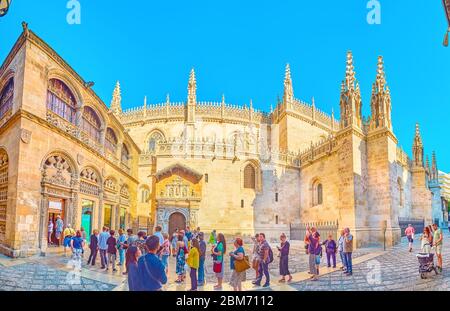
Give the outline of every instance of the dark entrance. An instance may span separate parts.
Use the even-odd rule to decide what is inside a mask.
[[[50,235],[47,229],[47,234],[51,236],[47,239],[50,244],[55,245],[59,245],[61,241],[60,242],[56,236],[56,224],[57,216],[61,216],[60,217],[63,221],[65,220],[64,209],[64,200],[60,199],[53,198],[49,198],[48,205],[48,224],[47,228],[49,228],[50,224],[50,220],[53,224],[52,229],[52,233],[51,231]]]
[[[180,230],[185,230],[186,226],[186,220],[185,216],[181,213],[177,212],[173,213],[172,213],[169,218],[169,236],[171,237],[177,228]]]

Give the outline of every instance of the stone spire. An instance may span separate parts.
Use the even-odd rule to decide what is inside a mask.
[[[119,114],[122,112],[121,103],[121,92],[120,83],[121,82],[117,81],[112,95],[112,98],[110,106],[110,110],[115,114]]]
[[[431,179],[434,180],[438,180],[438,168],[437,166],[436,155],[435,151],[433,151],[432,156],[431,177]]]
[[[414,166],[423,167],[424,165],[424,150],[422,142],[422,140],[418,123],[416,123],[415,134],[413,145],[413,162]]]
[[[352,52],[348,50],[347,55],[346,66],[346,70],[345,77],[341,85],[340,108],[340,112],[341,116],[340,120],[342,129],[352,125],[362,128],[362,104],[360,92],[359,85],[355,77],[355,73],[353,63],[353,59]]]
[[[387,85],[385,76],[383,59],[381,55],[378,58],[377,73],[375,81],[372,86],[371,109],[371,114],[370,129],[380,128],[384,127],[392,130],[391,113],[391,102],[390,91]]]
[[[290,107],[292,105],[294,98],[293,88],[291,74],[290,70],[290,66],[288,63],[286,66],[285,72],[284,87],[283,102],[286,107]]]
[[[431,168],[430,164],[429,157],[427,154],[426,159],[426,167],[425,167],[428,174],[431,174]]]
[[[195,106],[196,100],[196,78],[194,68],[192,68],[190,74],[188,85],[188,104],[194,104]]]
[[[195,108],[197,100],[196,99],[196,81],[195,72],[193,68],[192,68],[190,73],[188,85],[188,92],[187,109],[186,118],[188,123],[195,123]]]

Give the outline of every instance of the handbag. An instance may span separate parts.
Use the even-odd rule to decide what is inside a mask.
[[[221,273],[222,271],[222,262],[216,261],[214,261],[213,265],[213,269],[214,273]]]
[[[253,259],[252,263],[252,267],[254,270],[258,270],[259,266],[259,260],[257,259]]]
[[[236,260],[234,261],[235,269],[236,272],[241,272],[245,271],[251,267],[249,262],[249,258],[248,256],[244,256],[242,260]]]

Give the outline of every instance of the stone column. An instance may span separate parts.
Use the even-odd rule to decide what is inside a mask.
[[[100,229],[102,224],[102,220],[104,215],[104,205],[103,192],[101,189],[99,192],[99,200],[98,217],[98,227],[100,231]]]
[[[111,227],[115,229],[113,230],[117,230],[119,226],[117,220],[117,212],[119,208],[119,205],[117,204],[115,205],[111,205]]]
[[[198,217],[197,219],[198,213],[198,207],[191,207],[189,210],[189,218],[187,221],[192,229],[194,229],[198,227]]]
[[[48,195],[46,194],[42,194],[41,197],[41,205],[40,216],[39,237],[39,248],[41,252],[41,255],[45,255],[47,248],[48,244],[47,243],[47,227],[48,205]]]
[[[78,224],[79,219],[79,215],[81,212],[79,205],[80,203],[78,199],[78,192],[73,192],[72,197],[69,201],[69,206],[68,210],[70,211],[69,217],[66,219],[70,219],[70,223],[73,229],[78,228],[81,224],[81,218],[79,223]]]

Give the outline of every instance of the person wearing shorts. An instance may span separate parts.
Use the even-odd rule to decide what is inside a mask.
[[[412,248],[414,237],[415,231],[414,227],[410,224],[408,224],[408,226],[405,230],[405,234],[408,240],[409,252],[412,252]]]

